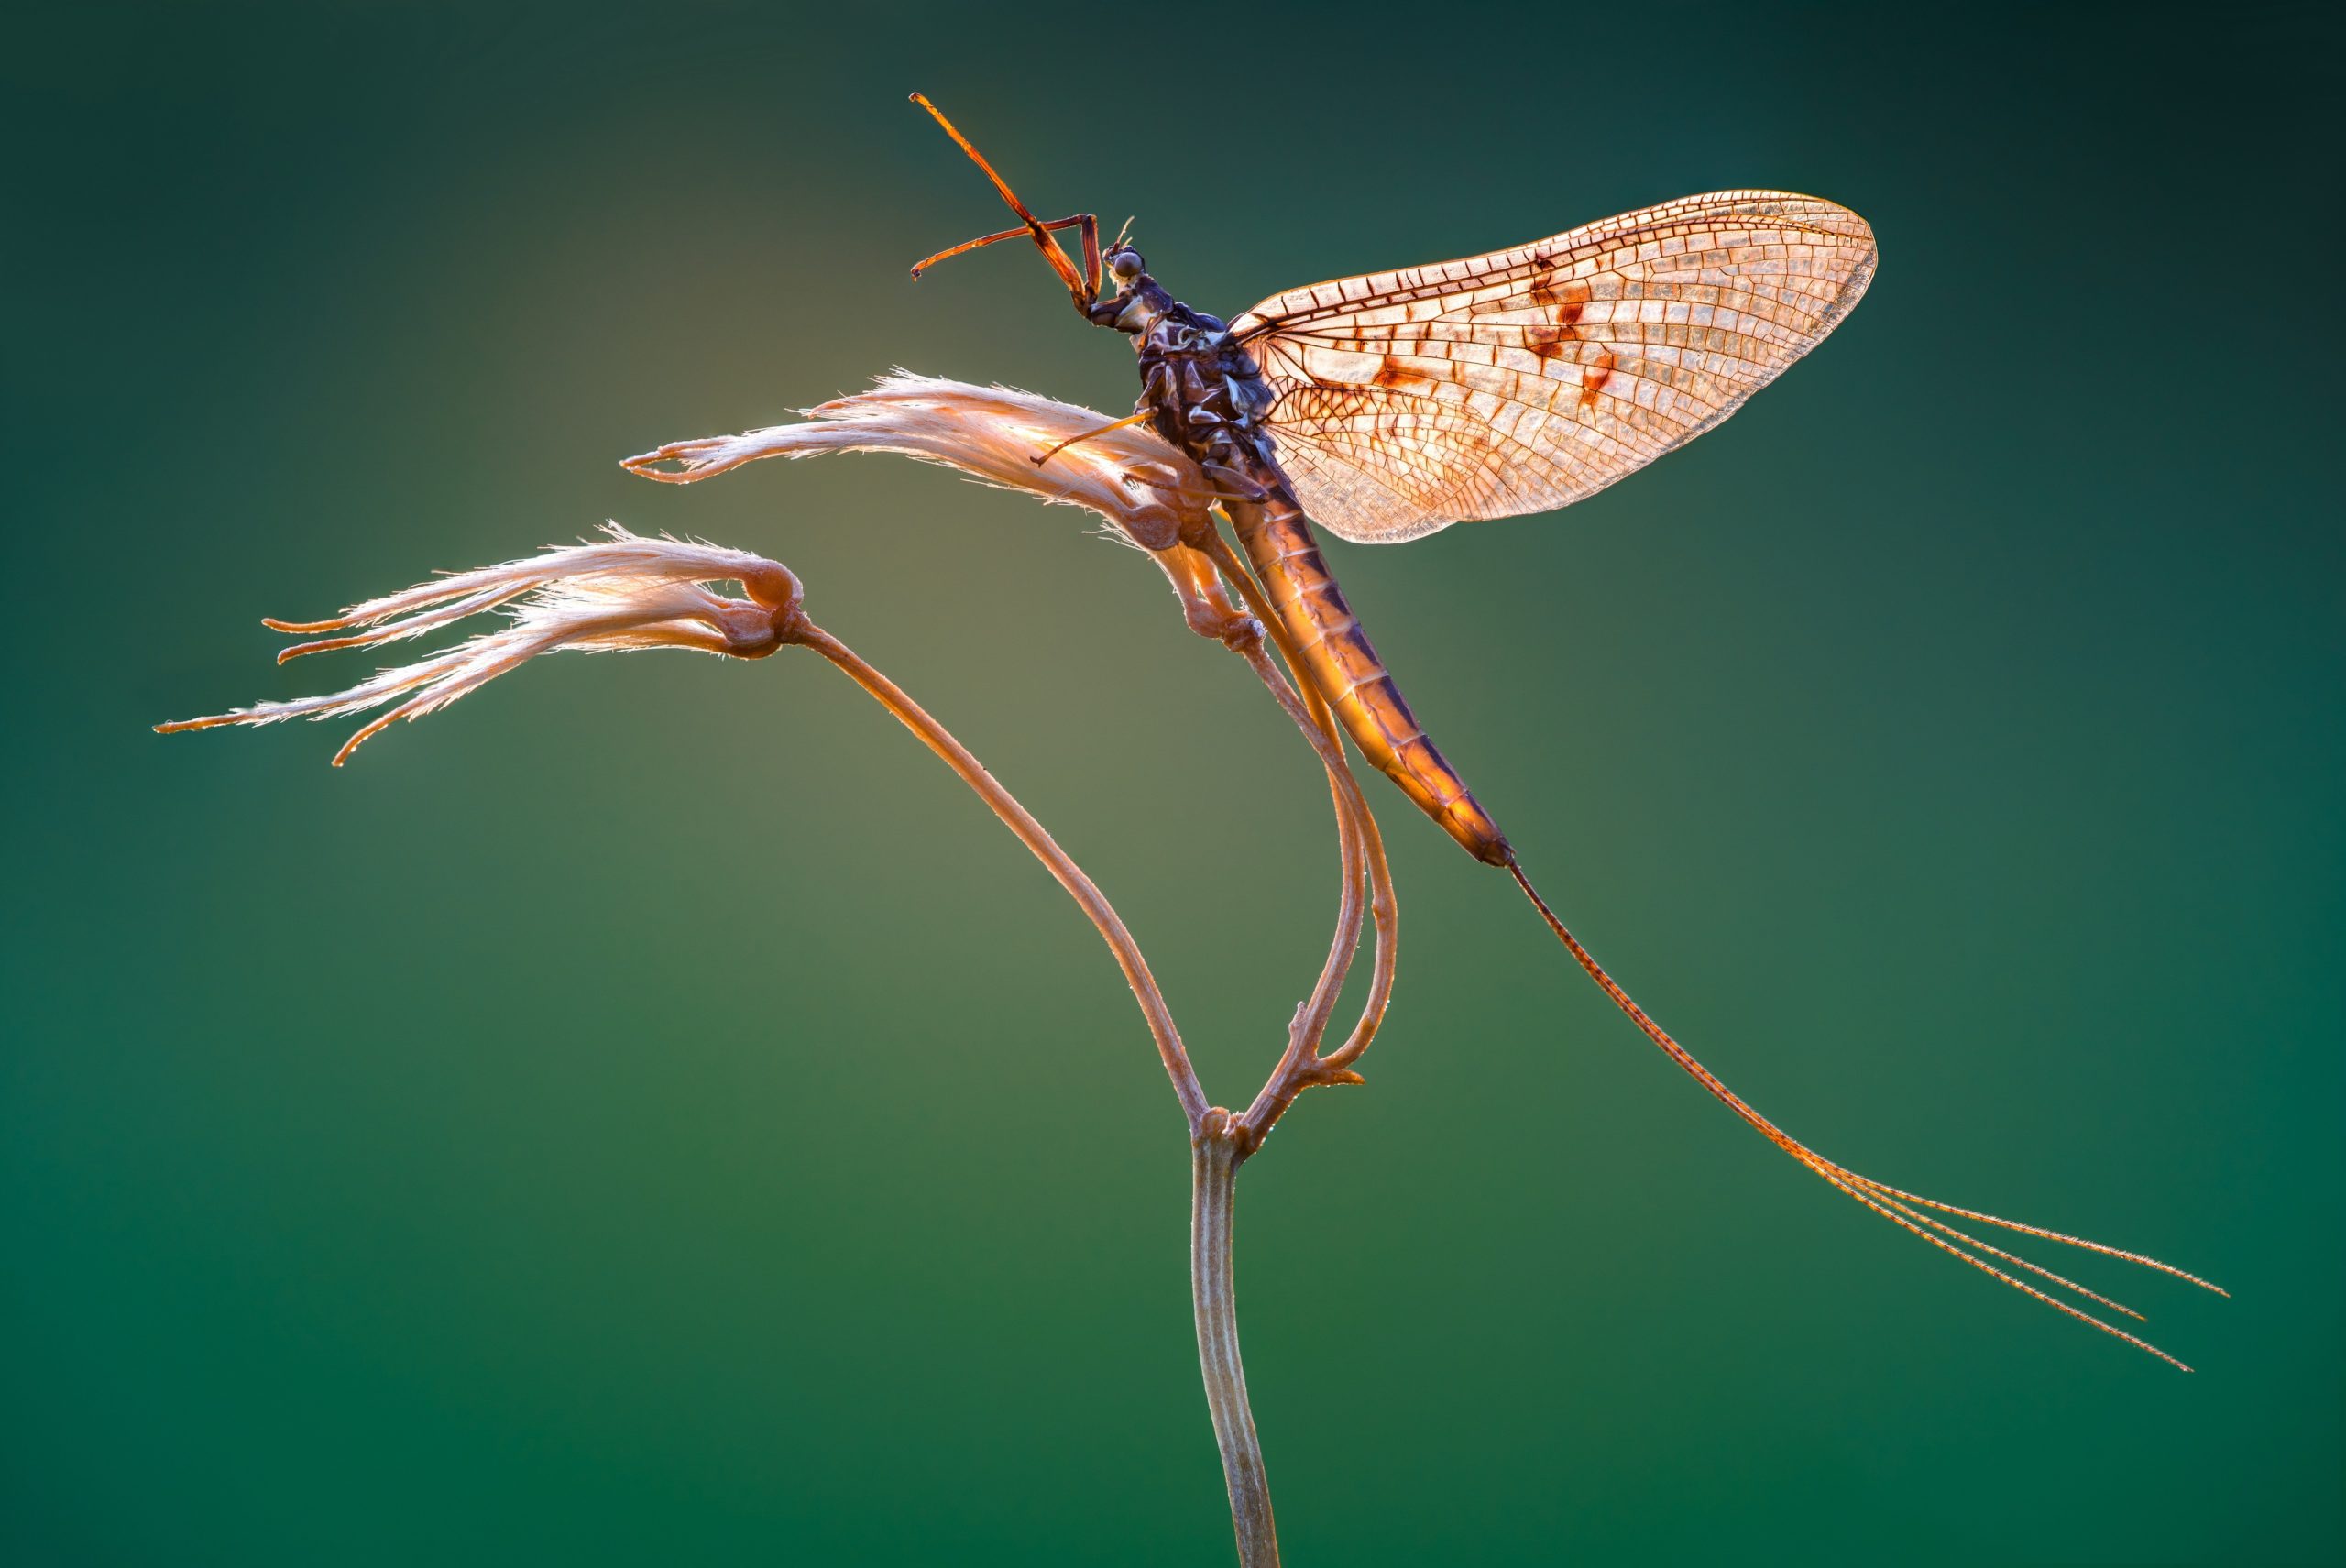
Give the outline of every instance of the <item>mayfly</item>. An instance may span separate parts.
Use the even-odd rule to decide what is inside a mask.
[[[1145,424],[1201,466],[1231,521],[1255,582],[1234,585],[1268,608],[1278,642],[1367,759],[1476,860],[1507,871],[1575,960],[1643,1034],[1741,1119],[1834,1188],[1904,1230],[2042,1302],[2183,1368],[2158,1348],[2014,1277],[2000,1262],[2137,1321],[2141,1314],[1947,1223],[1943,1214],[2142,1265],[2222,1294],[2217,1287],[2149,1257],[1915,1195],[1866,1178],[1823,1157],[1760,1115],[1659,1026],[1578,941],[1532,885],[1504,833],[1426,734],[1348,606],[1316,542],[1312,523],[1359,544],[1411,541],[1453,523],[1551,510],[1588,497],[1714,427],[1828,335],[1860,301],[1877,268],[1875,236],[1859,215],[1830,201],[1770,190],[1732,190],[1675,200],[1488,255],[1289,289],[1226,321],[1176,301],[1122,236],[1103,250],[1093,214],[1039,221],[974,146],[923,94],[914,94],[1022,221],[925,258],[913,271],[997,242],[1032,239],[1086,321],[1131,337],[1143,387],[1134,415],[1111,426]],[[1080,269],[1053,236],[1071,229],[1081,245]],[[1152,550],[1220,540],[1136,539]]]

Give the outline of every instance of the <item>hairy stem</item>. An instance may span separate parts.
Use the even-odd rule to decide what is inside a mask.
[[[1024,806],[944,728],[884,675],[826,631],[803,620],[791,639],[817,652],[856,682],[926,745],[972,789],[1037,858],[1081,907],[1113,953],[1142,1010],[1194,1137],[1210,1108],[1163,996],[1135,940],[1100,890]]]
[[[1211,1110],[1192,1140],[1192,1291],[1201,1376],[1223,1467],[1241,1568],[1276,1568],[1279,1555],[1263,1457],[1247,1395],[1235,1315],[1233,1240],[1235,1175],[1244,1155],[1244,1134],[1224,1111]]]

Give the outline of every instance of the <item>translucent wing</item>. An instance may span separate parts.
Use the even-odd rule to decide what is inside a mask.
[[[1872,232],[1855,213],[1816,198],[1764,191],[1732,191],[1681,199],[1489,256],[1312,285],[1267,299],[1230,324],[1256,360],[1276,400],[1268,418],[1280,460],[1310,518],[1359,543],[1408,541],[1456,522],[1551,510],[1583,499],[1716,425],[1832,330],[1862,296],[1877,261]]]

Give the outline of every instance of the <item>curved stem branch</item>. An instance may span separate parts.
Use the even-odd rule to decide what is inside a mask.
[[[1319,1050],[1362,937],[1365,913],[1363,892],[1365,854],[1357,787],[1333,742],[1317,728],[1258,646],[1249,653],[1249,663],[1317,750],[1328,773],[1338,833],[1342,878],[1337,920],[1329,950],[1312,991],[1293,1019],[1283,1057],[1241,1122],[1257,1146],[1288,1102],[1310,1082],[1330,1080],[1319,1070]]]
[[[1113,951],[1144,1014],[1194,1138],[1210,1108],[1162,994],[1136,942],[1101,891],[1022,805],[949,732],[890,680],[828,633],[802,620],[791,640],[821,654],[873,696],[974,790],[1075,899]]]
[[[1254,1148],[1303,1089],[1315,1083],[1358,1082],[1350,1067],[1373,1039],[1389,1003],[1398,959],[1398,905],[1380,833],[1344,751],[1331,709],[1309,676],[1289,635],[1225,540],[1217,532],[1199,545],[1233,584],[1278,647],[1294,677],[1291,685],[1258,645],[1242,651],[1266,687],[1311,745],[1327,773],[1337,819],[1345,878],[1335,938],[1313,994],[1298,1014],[1280,1061],[1241,1120]],[[1362,1014],[1344,1044],[1323,1057],[1319,1051],[1361,934],[1360,887],[1365,875],[1375,937],[1371,983]]]

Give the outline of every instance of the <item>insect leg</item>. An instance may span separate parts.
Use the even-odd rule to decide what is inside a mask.
[[[1060,452],[1081,442],[1155,419],[1156,415],[1154,409],[1144,409],[1131,416],[1080,433],[1060,442],[1043,454],[1030,460],[1039,467]]]
[[[1215,483],[1219,494],[1228,494],[1245,501],[1258,503],[1269,499],[1270,491],[1236,471],[1219,464],[1206,463],[1202,466],[1209,478]]]
[[[1003,199],[1024,222],[1025,228],[1069,290],[1078,311],[1087,314],[1097,295],[1100,274],[1096,220],[1087,215],[1047,226],[1036,217],[980,152],[924,94],[915,93],[910,99],[926,111],[986,175]],[[1050,229],[1080,224],[1085,242],[1088,276],[1080,272],[1050,236]]]
[[[1100,296],[1102,280],[1102,257],[1097,220],[1093,214],[1079,214],[1084,256],[1083,274],[1088,300],[1096,301]]]
[[[1083,214],[1041,223],[1039,227],[1047,233],[1080,226],[1086,244],[1086,287],[1096,296],[1101,273],[1097,220],[1095,214]],[[915,280],[929,268],[941,261],[1001,241],[1030,237],[1034,231],[1023,225],[968,241],[926,258],[913,266],[911,272]]]
[[[1197,493],[1189,488],[1177,483],[1154,478],[1136,471],[1133,477],[1141,483],[1154,488],[1174,493],[1187,498]],[[1211,489],[1204,493],[1208,502],[1255,502],[1262,499],[1261,494],[1242,494],[1223,489]]]

